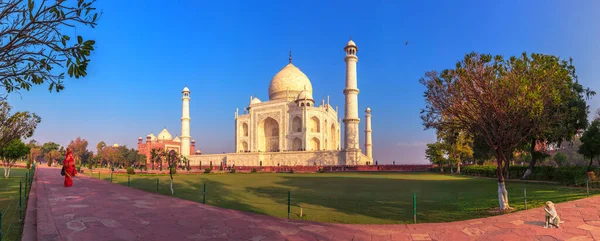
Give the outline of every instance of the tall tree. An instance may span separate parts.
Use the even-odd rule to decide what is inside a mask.
[[[94,0],[89,1],[83,0],[73,1],[59,0],[51,1],[41,0],[37,1],[31,0],[9,0],[0,2],[0,62],[0,86],[4,87],[7,94],[14,91],[29,90],[31,86],[49,83],[49,91],[59,91],[64,89],[63,81],[65,73],[72,77],[79,78],[87,75],[87,67],[90,61],[89,57],[94,48],[95,40],[84,41],[83,37],[68,34],[79,26],[88,26],[93,28],[97,25],[98,13],[93,6]]]
[[[165,159],[166,164],[168,165],[170,178],[170,187],[172,195],[174,195],[173,181],[173,175],[175,171],[177,166],[181,161],[178,154],[173,150],[168,151],[166,150],[161,150],[161,152]]]
[[[510,208],[504,178],[508,170],[513,152],[521,145],[530,140],[539,128],[537,124],[543,118],[554,120],[560,119],[563,115],[559,113],[552,115],[544,110],[545,106],[555,106],[563,100],[564,92],[571,92],[570,88],[561,78],[551,78],[547,75],[555,75],[557,71],[563,71],[566,61],[558,61],[556,57],[542,54],[523,54],[519,57],[512,57],[506,60],[501,56],[493,56],[485,54],[470,53],[465,56],[463,60],[457,63],[455,69],[447,69],[439,73],[435,71],[428,72],[420,81],[426,88],[425,95],[426,107],[422,111],[421,117],[426,128],[434,128],[440,131],[451,129],[464,131],[475,136],[481,135],[488,146],[492,148],[496,159],[497,167],[499,208],[503,210]]]
[[[5,146],[0,149],[0,158],[2,162],[4,170],[4,178],[8,178],[10,176],[10,172],[13,166],[19,158],[21,158],[30,153],[30,148],[19,139],[14,139]]]
[[[156,148],[152,148],[151,151],[151,156],[150,160],[152,164],[152,170],[156,169],[155,168],[155,164],[157,161],[157,160],[159,157],[160,150]]]
[[[78,136],[75,140],[71,140],[68,146],[68,147],[72,149],[73,155],[76,162],[77,163],[81,163],[81,162],[83,155],[85,155],[87,151],[88,141]]]
[[[12,108],[8,103],[4,101],[0,101],[0,148],[4,147],[10,142],[16,139],[24,138],[28,138],[32,136],[38,124],[40,123],[41,119],[40,117],[33,113],[25,112],[17,112],[13,114],[10,113]],[[2,39],[0,37],[0,45]],[[0,23],[0,28],[2,25]]]
[[[600,120],[594,120],[589,127],[583,134],[581,138],[582,144],[579,149],[579,153],[590,159],[588,167],[588,171],[591,171],[591,168],[594,158],[598,158],[600,155]]]

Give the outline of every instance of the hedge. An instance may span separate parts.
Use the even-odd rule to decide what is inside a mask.
[[[572,185],[581,186],[585,185],[587,177],[587,167],[575,166],[556,167],[548,166],[536,166],[528,180],[547,181],[557,182],[566,185]],[[461,174],[465,175],[486,177],[490,177],[494,178],[498,176],[496,172],[497,168],[495,165],[485,165],[481,166],[477,165],[461,166]],[[514,165],[509,168],[508,176],[505,179],[520,179],[524,172],[527,170],[528,166]],[[597,177],[600,173],[600,167],[593,170]],[[444,172],[446,173],[450,172],[450,168],[444,168]],[[440,172],[438,168],[430,170],[434,172]],[[457,171],[455,167],[453,171]]]

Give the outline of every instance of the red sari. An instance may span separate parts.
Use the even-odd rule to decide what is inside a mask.
[[[63,164],[65,171],[65,175],[64,186],[67,187],[71,187],[73,184],[72,177],[76,175],[77,173],[74,159],[72,155],[72,151],[69,149],[67,149],[67,153],[64,162],[63,160]]]

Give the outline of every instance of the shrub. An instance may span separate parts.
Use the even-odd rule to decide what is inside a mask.
[[[322,167],[321,166],[318,170],[318,173],[324,173],[325,171],[326,170]]]
[[[223,167],[222,164],[219,168],[220,171],[223,171]]]
[[[171,167],[170,169],[170,173],[172,174],[176,174],[177,173],[177,169],[175,167]]]
[[[204,173],[211,173],[212,172],[212,168],[206,168],[204,171]]]
[[[292,169],[290,169],[289,173],[294,173],[294,170]]]
[[[31,168],[31,162],[28,161],[26,166],[28,170],[29,169]]]
[[[253,168],[251,172],[252,173],[257,173],[257,169],[255,168]]]
[[[133,167],[128,167],[127,170],[127,174],[135,174],[135,171]]]
[[[87,165],[88,169],[92,170],[93,166],[93,163],[89,162]]]
[[[236,169],[231,169],[230,173],[236,173]]]
[[[77,165],[79,166],[76,166],[76,169],[78,173],[81,173],[81,166]]]

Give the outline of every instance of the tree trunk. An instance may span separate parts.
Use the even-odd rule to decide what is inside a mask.
[[[7,173],[8,170],[6,166],[3,167],[4,171],[4,178],[8,178],[8,171]]]
[[[173,179],[171,176],[170,184],[171,194],[174,195],[173,183]]]
[[[10,177],[11,170],[12,166],[9,165],[8,170],[8,175],[6,176],[7,178]]]
[[[528,168],[525,172],[521,178],[522,179],[528,179],[528,177],[532,174],[533,170],[534,167],[537,161],[537,156],[535,152],[535,150],[536,140],[532,140],[530,150],[531,158],[532,158],[529,164]]]
[[[459,161],[457,169],[457,174],[460,174],[461,172],[461,164]]]
[[[496,153],[497,165],[498,187],[498,196],[499,206],[500,210],[506,210],[510,208],[508,199],[508,195],[505,184],[503,163],[507,162],[506,158],[503,152],[497,151]]]
[[[592,169],[593,158],[590,158],[590,162],[588,166],[587,170],[589,173]]]

